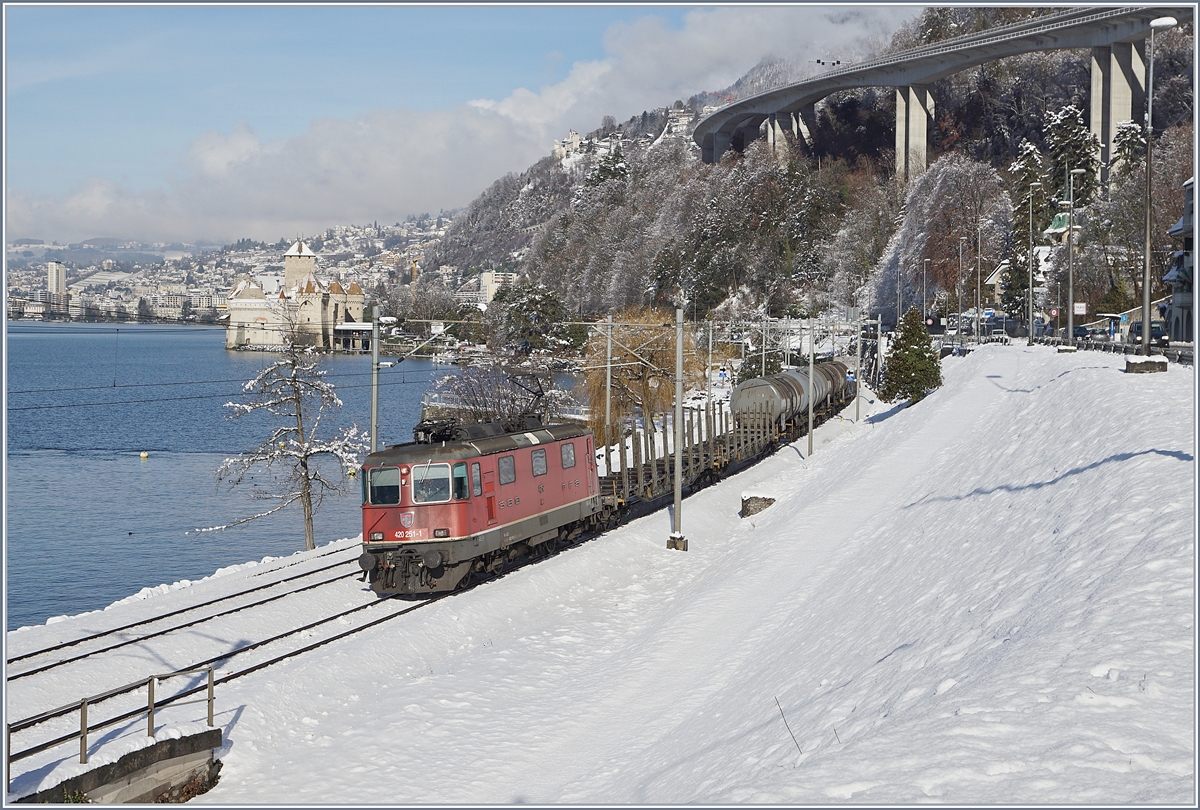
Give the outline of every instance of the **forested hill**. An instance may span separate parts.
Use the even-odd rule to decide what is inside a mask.
[[[703,165],[690,134],[706,108],[796,81],[813,71],[799,56],[766,58],[730,87],[632,116],[620,124],[608,117],[599,128],[522,173],[499,179],[454,220],[444,239],[425,259],[425,268],[454,267],[444,275],[452,285],[465,283],[486,268],[524,273],[562,295],[572,308],[597,313],[626,306],[685,301],[702,316],[713,308],[795,314],[816,306],[895,296],[895,284],[922,284],[921,269],[944,309],[963,291],[958,272],[959,237],[970,236],[965,263],[1024,265],[1029,249],[1027,208],[1037,220],[1035,244],[1054,213],[1053,195],[1062,196],[1066,165],[1091,166],[1099,156],[1086,129],[1086,112],[1090,107],[1090,52],[1082,49],[1021,55],[957,74],[932,85],[937,115],[929,137],[929,173],[921,193],[939,195],[914,207],[910,188],[892,176],[895,92],[884,88],[842,92],[818,105],[813,147],[775,150],[757,142],[741,156],[731,152],[716,166]],[[1076,284],[1088,301],[1114,308],[1141,297],[1133,269],[1136,191],[1144,179],[1144,140],[1135,126],[1116,147],[1125,157],[1108,188],[1077,188],[1081,252],[1092,251],[1092,266],[1076,269]],[[1183,204],[1178,185],[1191,174],[1194,40],[1190,22],[1157,37],[1155,65],[1155,228],[1160,279],[1172,252],[1164,232],[1178,217]],[[899,51],[1058,9],[930,8],[877,51]],[[1028,184],[1036,179],[1047,192],[1030,203]]]

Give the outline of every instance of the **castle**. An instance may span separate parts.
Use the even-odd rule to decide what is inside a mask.
[[[299,340],[324,349],[354,351],[370,348],[371,323],[363,323],[364,294],[358,284],[352,282],[345,289],[336,279],[327,285],[316,277],[316,255],[303,241],[297,240],[284,255],[284,282],[278,294],[267,295],[261,283],[249,276],[240,278],[227,300],[229,316],[226,338],[226,349],[266,349],[283,345],[293,328]]]

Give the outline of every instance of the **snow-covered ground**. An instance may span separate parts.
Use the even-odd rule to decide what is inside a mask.
[[[806,439],[684,503],[682,520],[690,551],[668,551],[669,513],[654,514],[577,548],[405,617],[218,688],[217,721],[226,735],[220,783],[193,802],[237,805],[311,803],[910,803],[1195,804],[1195,385],[1193,369],[1172,364],[1167,374],[1126,375],[1122,356],[990,344],[966,357],[944,360],[945,386],[911,409],[864,401],[862,422],[853,423],[854,405],[819,429],[814,456],[801,458]],[[126,601],[104,611],[8,634],[9,645],[28,648],[78,626],[116,625],[135,613],[205,599],[253,570],[234,567],[228,575]],[[219,632],[224,643],[264,635],[273,628],[246,619]],[[743,493],[777,498],[765,512],[738,518]],[[145,660],[147,674],[189,657],[182,645]],[[40,771],[45,787],[77,767],[68,744],[55,774]],[[132,679],[96,671],[97,689]],[[9,690],[9,719],[28,716]],[[363,599],[355,582],[345,601]]]

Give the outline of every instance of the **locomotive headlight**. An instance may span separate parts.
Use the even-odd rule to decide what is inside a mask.
[[[384,538],[384,534],[381,532],[370,532],[369,535],[369,541],[382,541]]]
[[[442,562],[442,553],[436,550],[430,550],[423,555],[422,560],[427,568],[438,568]]]
[[[448,538],[449,534],[449,528],[438,528],[434,530],[434,538]]]

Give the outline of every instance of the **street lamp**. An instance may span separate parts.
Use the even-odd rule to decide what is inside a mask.
[[[1028,288],[1029,304],[1027,326],[1028,345],[1033,345],[1034,312],[1033,297],[1033,276],[1034,256],[1033,233],[1033,189],[1042,185],[1039,181],[1030,182],[1029,203],[1029,281]]]
[[[927,273],[930,260],[929,258],[924,259],[924,264],[922,278],[922,312],[923,318],[927,313]]]
[[[1085,169],[1077,168],[1069,171],[1069,207],[1067,236],[1068,234],[1068,301],[1067,305],[1068,319],[1068,345],[1074,347],[1073,321],[1074,309],[1073,282],[1073,229],[1074,196],[1073,187],[1075,177],[1085,173]]]
[[[962,344],[962,330],[963,326],[962,321],[961,298],[963,248],[967,237],[959,237],[959,241],[958,245],[959,251],[959,268],[958,278],[956,282],[956,300],[958,312],[958,333],[959,343]]]
[[[1142,322],[1142,354],[1148,357],[1150,353],[1151,339],[1151,278],[1150,274],[1151,258],[1151,208],[1153,127],[1152,121],[1153,77],[1154,53],[1154,31],[1170,29],[1177,24],[1177,20],[1170,16],[1153,19],[1150,24],[1149,46],[1147,76],[1146,115],[1146,133],[1147,143],[1146,166],[1145,227]]]
[[[977,227],[977,295],[975,311],[976,332],[975,341],[977,344],[981,342],[981,336],[980,334],[981,324],[981,239],[983,224]]]

